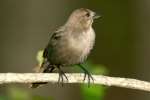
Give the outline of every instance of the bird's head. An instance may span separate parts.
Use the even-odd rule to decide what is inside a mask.
[[[88,28],[92,26],[93,20],[99,18],[100,16],[96,14],[96,13],[91,10],[83,8],[79,8],[81,9],[78,9],[74,11],[73,11],[68,20],[66,24],[67,24],[73,27],[77,28],[81,28],[82,29],[83,28],[84,29]]]

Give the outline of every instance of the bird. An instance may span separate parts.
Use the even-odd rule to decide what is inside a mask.
[[[63,70],[61,69],[66,66],[78,65],[84,72],[84,81],[87,75],[88,77],[88,82],[90,82],[91,78],[93,81],[93,77],[85,67],[83,64],[86,60],[88,56],[93,48],[95,43],[95,36],[96,38],[95,32],[92,26],[94,19],[96,19],[100,17],[98,14],[91,10],[86,8],[80,8],[75,10],[74,10],[69,17],[65,24],[56,29],[54,32],[52,32],[48,43],[45,49],[44,48],[43,56],[44,60],[39,69],[38,72],[45,73],[51,73],[56,69],[58,70],[59,76],[58,82],[62,81],[63,82],[64,78],[63,80],[64,76],[68,81],[68,79]],[[38,83],[33,83],[31,84],[31,88],[36,88],[41,85],[44,84],[48,83],[46,82],[40,82]]]

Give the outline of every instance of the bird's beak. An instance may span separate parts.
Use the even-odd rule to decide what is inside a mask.
[[[100,15],[96,14],[94,14],[93,19],[97,19],[101,17]]]

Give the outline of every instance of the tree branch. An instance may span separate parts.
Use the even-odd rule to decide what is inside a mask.
[[[0,84],[11,83],[25,83],[42,82],[47,82],[54,83],[58,82],[58,80],[59,74],[57,73],[0,73]],[[142,81],[134,79],[127,78],[113,77],[106,76],[102,75],[93,75],[94,80],[94,84],[99,84],[108,86],[112,86],[128,88],[135,89],[139,90],[148,91],[150,92],[150,82]],[[84,83],[83,80],[84,74],[76,73],[69,73],[71,74],[66,74],[68,78],[69,82],[65,81],[65,83]],[[87,79],[85,82],[87,83]]]

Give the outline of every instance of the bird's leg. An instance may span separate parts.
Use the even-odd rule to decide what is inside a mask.
[[[49,70],[50,73],[53,72],[53,71],[55,67],[53,67],[50,69]]]
[[[52,73],[55,67],[53,66],[55,65],[51,65],[49,64],[46,69],[45,68],[43,72],[46,73]]]
[[[84,71],[84,79],[83,80],[85,81],[87,75],[88,77],[88,87],[90,84],[90,79],[91,81],[91,78],[94,83],[94,79],[87,69],[85,68],[83,64],[78,64],[80,68]]]
[[[68,79],[66,75],[60,67],[62,66],[58,65],[57,68],[58,68],[59,76],[58,82],[59,84],[61,80],[62,86],[64,81],[63,75],[65,77],[68,82]]]

